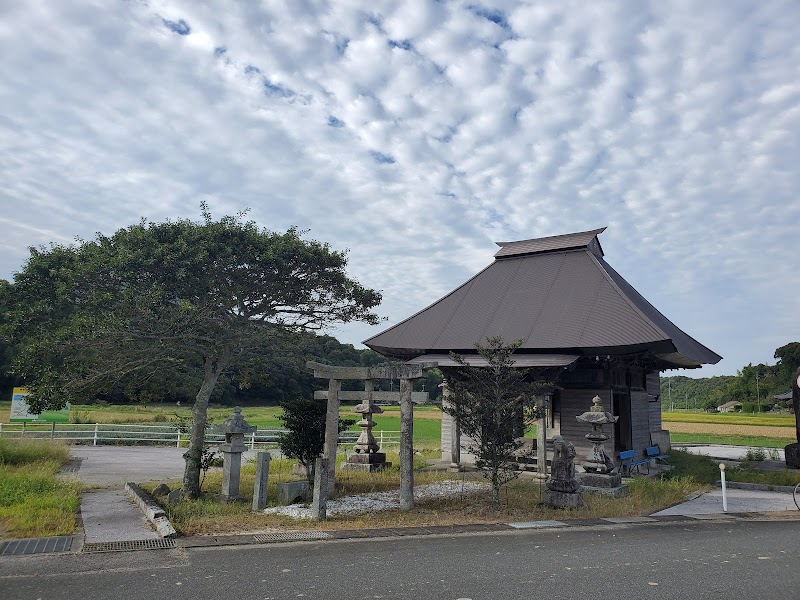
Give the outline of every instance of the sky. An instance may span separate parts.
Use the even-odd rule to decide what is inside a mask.
[[[140,220],[201,219],[201,201],[218,217],[249,209],[248,217],[274,232],[296,226],[337,249],[349,249],[349,273],[367,287],[383,290],[382,325],[348,324],[330,332],[341,340],[355,345],[436,301],[493,261],[495,243],[609,227],[600,237],[607,261],[657,308],[686,332],[725,358],[717,365],[680,373],[695,376],[731,374],[750,362],[774,364],[773,350],[800,337],[800,4],[796,0],[582,1],[287,0],[254,2],[173,0],[61,1],[0,2],[0,278],[10,279],[24,265],[30,247],[108,234]]]

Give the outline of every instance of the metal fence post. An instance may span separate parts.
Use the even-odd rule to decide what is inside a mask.
[[[0,437],[2,437],[2,423],[0,423]]]
[[[26,430],[26,423],[24,420],[22,423],[21,437],[24,437]]]
[[[255,444],[255,432],[254,430],[251,434],[251,438],[250,449],[253,450],[254,450]]]
[[[180,448],[181,442],[181,430],[180,425],[176,425],[177,435],[177,443],[175,447]]]
[[[93,446],[97,446],[99,424],[97,423],[96,422],[94,429],[93,442]]]
[[[51,432],[50,439],[52,440],[54,437],[54,435],[56,427],[56,423],[54,421],[51,425]]]

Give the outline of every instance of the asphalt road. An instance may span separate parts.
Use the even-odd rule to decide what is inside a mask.
[[[38,555],[0,559],[0,595],[4,600],[156,598],[185,599],[342,599],[411,598],[421,600],[565,598],[570,600],[712,599],[786,600],[800,597],[800,521],[735,521],[649,524],[552,531],[531,530],[497,534],[395,538],[220,548],[204,548],[80,555]]]

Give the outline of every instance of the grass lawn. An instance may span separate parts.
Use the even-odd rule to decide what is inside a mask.
[[[55,443],[0,439],[0,538],[20,538],[73,534],[76,524],[76,513],[79,506],[81,485],[75,482],[60,480],[55,475],[70,455],[66,446]]]

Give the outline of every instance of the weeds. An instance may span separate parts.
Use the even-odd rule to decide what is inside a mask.
[[[744,462],[761,462],[767,459],[767,450],[761,446],[757,448],[748,448],[745,453],[744,458]]]
[[[60,444],[30,440],[0,440],[0,533],[2,537],[36,537],[71,534],[75,528],[75,515],[79,505],[81,485],[77,482],[60,480],[54,476],[69,457],[68,448]]]

